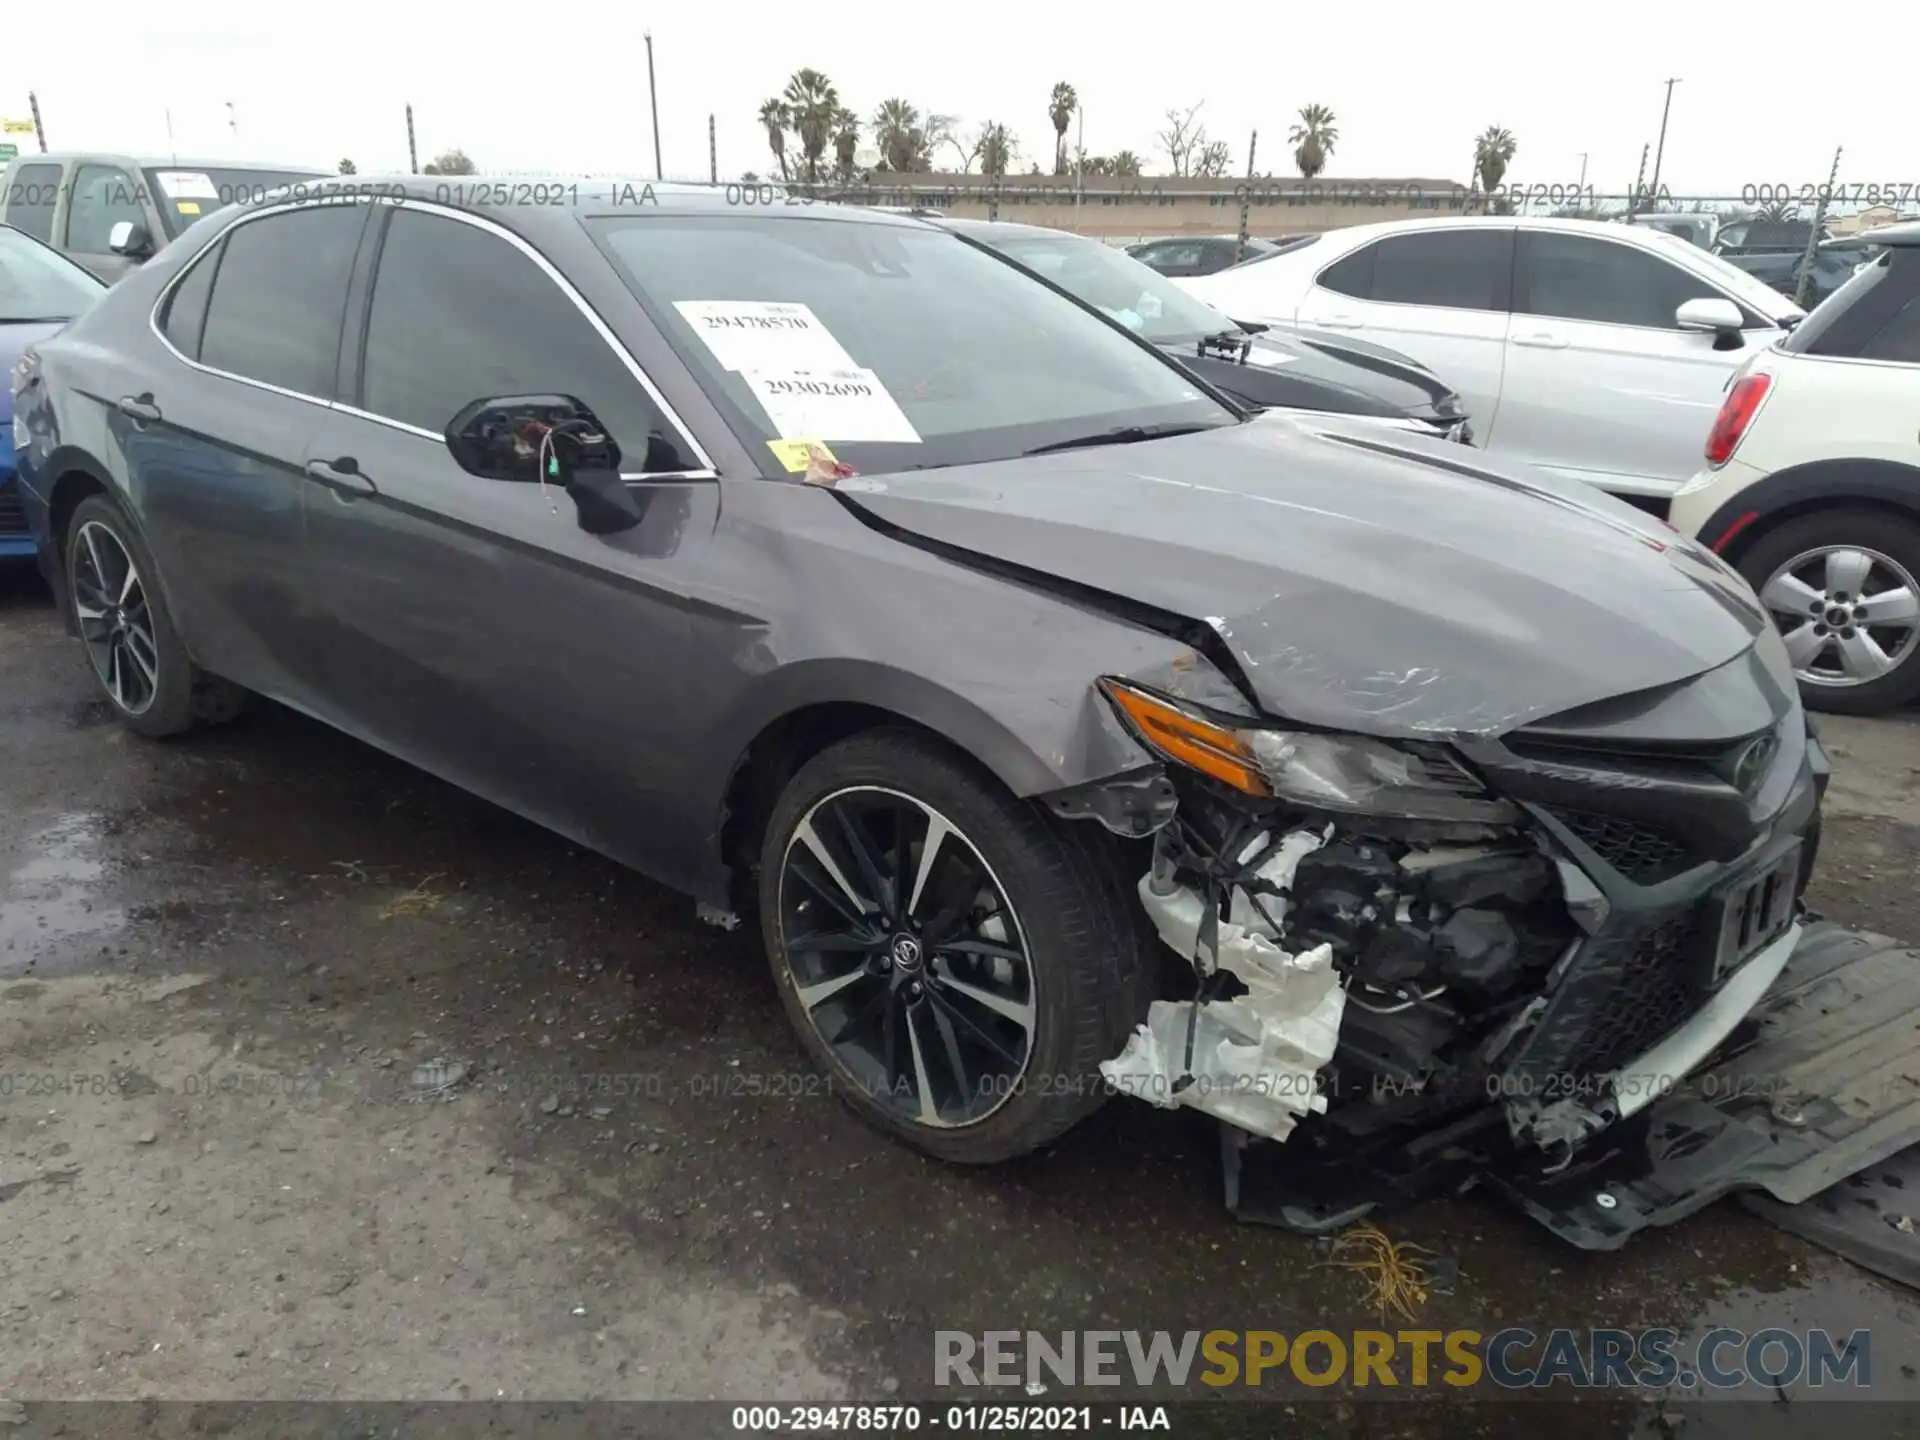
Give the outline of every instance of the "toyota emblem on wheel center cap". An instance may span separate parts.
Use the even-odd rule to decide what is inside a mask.
[[[891,943],[890,950],[891,959],[896,968],[905,971],[918,970],[922,964],[923,954],[920,942],[911,935],[902,934],[896,936]]]

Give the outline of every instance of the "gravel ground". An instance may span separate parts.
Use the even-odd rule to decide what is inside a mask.
[[[229,729],[166,744],[136,740],[112,723],[34,579],[0,577],[0,1073],[13,1076],[0,1108],[0,1398],[37,1399],[931,1398],[932,1331],[943,1328],[1365,1328],[1379,1323],[1353,1283],[1306,1240],[1233,1223],[1221,1203],[1214,1132],[1197,1117],[1117,1102],[1044,1156],[984,1173],[948,1169],[880,1140],[818,1091],[748,937],[696,925],[689,902],[316,724],[270,707]],[[1429,1328],[1612,1324],[1873,1326],[1876,1394],[1920,1399],[1912,1298],[1724,1204],[1609,1256],[1578,1254],[1490,1199],[1469,1197],[1393,1217],[1391,1231],[1459,1261],[1460,1282],[1421,1314]],[[1905,720],[1825,723],[1838,771],[1814,902],[1834,918],[1910,939],[1920,935],[1920,728]],[[1396,1409],[1393,1434],[1459,1435],[1492,1422],[1454,1398]],[[1354,1407],[1316,1394],[1284,1423],[1305,1433],[1343,1431]],[[1575,1407],[1596,1433],[1627,1433],[1654,1411],[1609,1399]]]

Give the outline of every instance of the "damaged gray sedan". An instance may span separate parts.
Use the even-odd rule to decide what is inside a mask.
[[[755,913],[780,993],[804,1044],[869,1122],[944,1159],[988,1163],[1034,1151],[1115,1094],[1220,1119],[1237,1207],[1313,1230],[1391,1200],[1492,1178],[1580,1243],[1604,1243],[1756,1177],[1732,1159],[1672,1195],[1591,1210],[1593,1166],[1653,1143],[1681,1088],[1773,990],[1796,946],[1825,770],[1780,643],[1745,584],[1709,554],[1604,497],[1422,438],[1246,414],[1114,323],[948,232],[908,218],[803,206],[752,214],[711,194],[554,192],[551,203],[497,206],[409,178],[356,186],[325,204],[273,198],[205,220],[17,367],[17,436],[30,522],[104,699],[138,732],[167,735],[268,694],[698,897],[715,919]],[[1690,1153],[1732,1154],[1696,1116]]]

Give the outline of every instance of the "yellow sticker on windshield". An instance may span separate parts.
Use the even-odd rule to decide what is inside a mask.
[[[806,439],[779,439],[766,442],[769,448],[785,469],[791,473],[803,473],[808,470],[813,448],[817,447],[827,461],[831,462],[836,459],[823,441]]]
[[[198,215],[202,213],[200,205],[195,201],[182,200],[176,202],[176,208],[179,213],[183,214]]]

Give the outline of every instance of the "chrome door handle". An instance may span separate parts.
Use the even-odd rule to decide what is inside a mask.
[[[1543,332],[1524,335],[1519,335],[1512,337],[1515,344],[1537,348],[1559,349],[1567,347],[1569,343],[1566,338],[1552,334]]]

